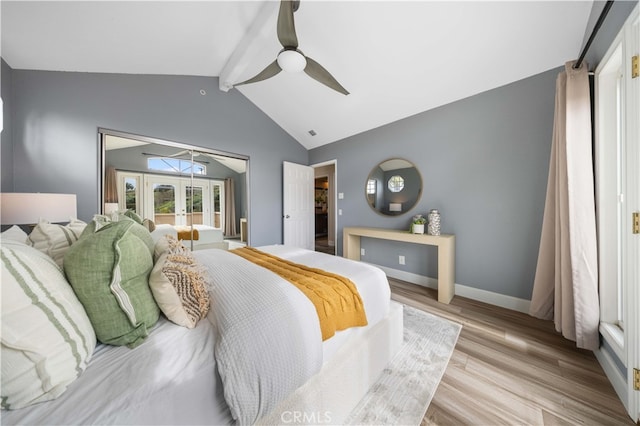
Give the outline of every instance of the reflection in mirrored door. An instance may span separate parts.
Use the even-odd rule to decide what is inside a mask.
[[[188,226],[192,224],[213,226],[213,218],[210,214],[212,207],[210,202],[208,181],[201,179],[193,179],[186,177],[170,177],[150,175],[144,175],[145,187],[150,188],[151,194],[149,198],[150,203],[145,210],[144,216],[149,217],[148,212],[153,212],[152,220],[157,224],[166,224],[184,226]]]
[[[102,176],[101,187],[104,187],[105,171],[109,165],[116,170],[118,210],[133,210],[144,219],[151,219],[157,224],[172,226],[184,226],[197,225],[217,229],[223,233],[225,240],[237,240],[240,244],[240,223],[247,223],[249,206],[248,191],[248,157],[201,148],[196,149],[184,144],[109,130],[100,129]],[[247,226],[243,242],[247,242],[249,228]],[[101,210],[105,208],[103,195]]]

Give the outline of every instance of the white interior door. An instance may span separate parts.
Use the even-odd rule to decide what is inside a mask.
[[[314,221],[314,169],[308,166],[287,162],[283,162],[283,220],[284,244],[291,246],[314,250],[315,246]]]

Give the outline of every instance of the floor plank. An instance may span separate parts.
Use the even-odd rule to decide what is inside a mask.
[[[634,425],[594,356],[592,352],[575,348],[575,343],[565,339],[555,331],[552,322],[539,320],[521,313],[456,296],[450,305],[438,303],[435,290],[389,278],[392,291],[392,299],[462,324],[460,336],[448,367],[423,420],[421,425],[539,425]]]

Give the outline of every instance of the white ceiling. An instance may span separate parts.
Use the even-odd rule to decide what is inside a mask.
[[[238,90],[306,148],[313,148],[557,67],[578,56],[593,1],[469,1],[325,1],[303,0],[294,17],[301,51],[323,65],[352,94],[344,96],[318,83],[303,73],[293,74],[282,72],[272,79],[234,89]],[[253,76],[274,60],[280,49],[276,35],[278,2],[250,1],[219,1],[175,2],[163,1],[117,2],[80,1],[60,2],[8,1],[1,1],[2,25],[2,56],[12,68],[66,71],[219,76],[232,56],[230,75],[238,82]],[[317,134],[313,137],[307,132],[313,129]]]

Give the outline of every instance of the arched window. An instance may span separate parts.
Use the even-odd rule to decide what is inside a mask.
[[[147,160],[147,168],[150,170],[183,175],[189,175],[193,172],[194,175],[206,175],[206,166],[194,161],[169,157],[154,157]]]

